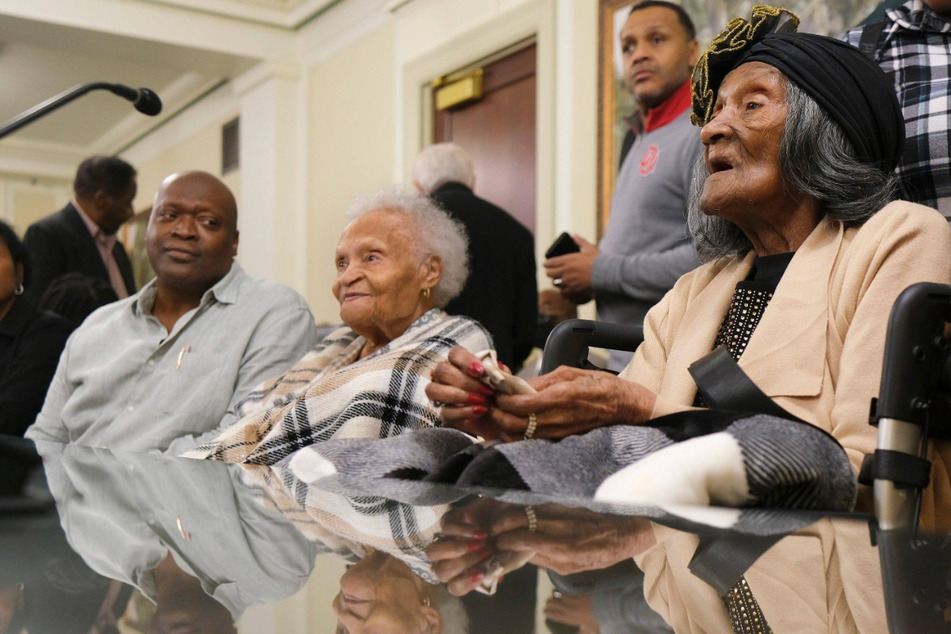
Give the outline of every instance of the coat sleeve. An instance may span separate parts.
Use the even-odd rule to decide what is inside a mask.
[[[42,324],[24,333],[9,371],[0,385],[0,433],[21,436],[34,421],[42,408],[47,391],[56,370],[59,358],[70,332],[67,324],[61,320],[36,312],[33,319],[43,320]]]
[[[683,411],[692,408],[659,396],[667,363],[669,348],[672,343],[669,328],[671,307],[677,295],[682,289],[679,283],[657,304],[646,314],[644,322],[644,340],[637,350],[631,362],[620,374],[621,378],[638,383],[658,395],[650,419]]]
[[[940,215],[920,206],[895,203],[908,206],[900,213],[880,213],[868,223],[870,231],[860,231],[850,250],[856,255],[842,265],[846,267],[838,293],[834,287],[829,298],[838,301],[831,316],[830,331],[841,340],[841,353],[838,359],[830,359],[829,363],[833,370],[835,399],[830,417],[831,433],[843,445],[857,471],[864,455],[875,450],[877,434],[868,424],[869,400],[879,392],[888,320],[892,306],[900,293],[910,285],[921,282],[951,283],[951,230]]]
[[[52,280],[66,273],[63,257],[63,249],[53,232],[41,224],[34,224],[28,228],[23,240],[24,246],[30,255],[31,269],[31,280],[25,292],[37,304]]]

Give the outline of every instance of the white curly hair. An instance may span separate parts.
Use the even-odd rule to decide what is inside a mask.
[[[451,143],[438,143],[425,148],[418,156],[415,163],[413,175],[414,180],[427,193],[432,193],[440,186],[448,182],[459,182],[470,188],[474,188],[475,178],[474,167],[470,156],[461,146]]]
[[[442,264],[442,273],[438,283],[432,290],[434,301],[437,307],[443,308],[462,291],[469,274],[468,261],[468,239],[465,227],[461,222],[453,218],[428,197],[416,194],[408,194],[396,188],[386,188],[355,198],[345,213],[346,219],[350,222],[372,211],[387,210],[405,214],[411,221],[416,254],[420,261],[431,255],[438,257]]]

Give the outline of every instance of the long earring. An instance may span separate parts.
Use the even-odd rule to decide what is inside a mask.
[[[15,289],[14,293],[17,297],[23,294],[25,289],[22,283],[19,283],[17,287]]]

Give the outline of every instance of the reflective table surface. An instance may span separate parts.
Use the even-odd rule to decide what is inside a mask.
[[[673,632],[646,602],[642,567],[656,564],[634,559],[666,532],[695,540],[687,558],[668,557],[669,579],[686,575],[722,594],[729,592],[762,554],[795,547],[823,526],[871,534],[867,514],[678,506],[631,506],[499,488],[462,487],[398,477],[313,476],[314,470],[241,465],[86,447],[0,438],[0,632],[367,632]],[[887,568],[882,603],[889,602],[889,614],[922,632],[946,630],[951,614],[951,547],[945,539],[878,534],[878,547]],[[795,593],[811,591],[789,587],[789,605],[798,605]]]

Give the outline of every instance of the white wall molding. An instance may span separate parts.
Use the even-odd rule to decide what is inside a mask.
[[[43,177],[72,180],[77,166],[88,154],[86,148],[71,145],[38,141],[29,141],[13,138],[6,138],[0,145],[0,173],[31,177]]]
[[[36,21],[190,48],[259,59],[294,57],[296,50],[296,34],[285,29],[186,10],[179,7],[122,0],[3,0],[0,4],[0,14]]]
[[[259,64],[243,74],[233,79],[232,83],[235,93],[239,97],[252,90],[262,83],[277,78],[296,82],[302,74],[302,64],[292,60],[269,60]]]
[[[315,65],[327,59],[381,27],[393,17],[385,10],[384,0],[346,0],[328,11],[317,20],[299,31],[299,58],[302,64],[307,67]]]
[[[139,0],[159,4],[175,6],[189,11],[216,14],[232,19],[239,19],[265,25],[281,27],[287,29],[295,29],[305,22],[334,4],[337,0],[303,0],[290,9],[269,7],[256,4],[240,3],[233,0]]]
[[[299,209],[307,203],[298,196],[297,146],[303,141],[298,137],[300,126],[301,80],[274,73],[269,79],[254,82],[249,89],[242,91],[239,96],[241,124],[240,160],[242,174],[240,198],[244,213],[239,214],[239,229],[241,233],[240,262],[251,275],[263,277],[289,285],[303,293],[304,288],[298,285],[301,254],[287,246],[296,244],[299,236],[306,233],[305,215]]]

